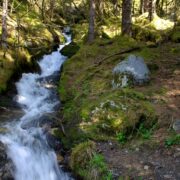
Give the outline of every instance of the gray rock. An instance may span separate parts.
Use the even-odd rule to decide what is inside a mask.
[[[12,180],[14,179],[12,175],[13,165],[12,163],[8,158],[6,154],[6,149],[4,145],[0,142],[0,179],[5,180]]]
[[[134,55],[130,55],[127,59],[121,62],[117,65],[114,67],[113,72],[114,77],[112,82],[113,88],[124,87],[125,87],[132,84],[142,84],[148,82],[150,78],[149,76],[150,72],[142,57],[139,57]]]
[[[180,120],[176,120],[173,124],[173,129],[178,133],[180,133]]]

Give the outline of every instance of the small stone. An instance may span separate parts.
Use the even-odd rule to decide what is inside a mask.
[[[139,151],[139,148],[134,149],[137,151]]]
[[[174,154],[174,156],[175,158],[180,157],[180,152],[178,152]]]
[[[180,133],[180,120],[179,119],[177,120],[173,123],[173,129],[178,133]]]
[[[144,168],[144,170],[148,170],[149,168],[149,166],[145,165]]]
[[[167,179],[171,179],[172,177],[172,175],[164,175],[164,178]]]

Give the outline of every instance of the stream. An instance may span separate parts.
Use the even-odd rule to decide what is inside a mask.
[[[44,129],[41,125],[43,120],[43,115],[54,112],[60,104],[57,93],[55,89],[51,88],[52,84],[49,85],[47,82],[52,82],[59,76],[59,72],[61,67],[63,63],[67,58],[58,51],[71,42],[71,36],[64,34],[66,39],[66,43],[60,46],[57,51],[52,52],[50,55],[45,55],[38,63],[41,69],[41,74],[33,73],[29,73],[23,74],[21,79],[16,84],[18,94],[15,98],[21,107],[24,112],[23,116],[17,120],[17,119],[5,124],[5,126],[8,130],[8,133],[0,135],[0,141],[6,146],[7,152],[8,157],[12,160],[13,164],[13,175],[16,180],[68,180],[72,179],[69,174],[65,172],[60,168],[58,164],[56,155],[53,149],[49,146],[46,134]]]

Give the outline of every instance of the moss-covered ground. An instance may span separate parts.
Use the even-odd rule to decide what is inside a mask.
[[[96,144],[100,142],[108,143],[109,142],[117,142],[121,146],[130,147],[135,145],[139,146],[145,143],[151,146],[156,146],[164,143],[166,137],[170,134],[169,129],[172,124],[171,118],[178,118],[179,115],[178,110],[178,95],[179,67],[178,58],[180,54],[180,44],[173,42],[161,43],[155,46],[153,41],[149,42],[138,41],[138,38],[134,39],[126,37],[116,36],[112,38],[97,38],[95,42],[91,44],[85,44],[81,42],[85,37],[86,31],[84,31],[83,37],[79,43],[80,49],[78,52],[65,62],[59,86],[60,97],[63,104],[62,112],[63,116],[62,120],[65,130],[65,136],[59,132],[58,134],[62,141],[65,148],[69,149],[73,148],[71,157],[73,162],[80,168],[75,172],[86,178],[87,176],[81,170],[84,168],[78,165],[79,160],[74,157],[78,152],[79,147],[90,140]],[[143,57],[151,72],[151,79],[149,83],[142,86],[135,86],[118,89],[112,89],[112,71],[115,65],[126,58],[130,54],[135,54]],[[134,48],[139,46],[139,49],[131,52],[118,55],[116,54],[125,50]],[[162,138],[159,138],[159,130],[163,129]],[[75,43],[81,38],[75,35],[75,36]],[[168,119],[167,110],[170,114],[171,119]],[[81,150],[77,156],[81,159]],[[82,149],[86,152],[86,147]],[[77,169],[73,165],[72,169]],[[151,138],[157,136],[156,138]]]

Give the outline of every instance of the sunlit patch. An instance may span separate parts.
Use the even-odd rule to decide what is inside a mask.
[[[153,19],[154,20],[150,23],[153,25],[156,30],[165,30],[170,29],[174,27],[174,22],[170,21],[171,20],[166,20],[161,18],[156,15]]]

